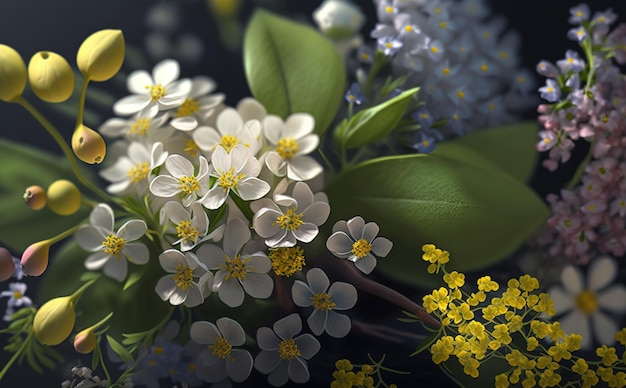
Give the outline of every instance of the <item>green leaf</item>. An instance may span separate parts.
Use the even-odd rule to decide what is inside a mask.
[[[69,216],[60,216],[55,214],[47,208],[37,211],[32,210],[24,203],[23,196],[25,189],[32,185],[39,185],[45,189],[54,181],[61,178],[68,179],[76,183],[68,162],[62,158],[22,144],[6,140],[0,138],[0,205],[0,244],[14,251],[18,254],[32,243],[46,239],[66,230],[80,222],[88,215],[88,209],[83,207],[76,214]]]
[[[347,149],[361,147],[374,142],[383,140],[396,126],[400,121],[404,115],[408,104],[411,98],[418,92],[419,88],[414,88],[405,91],[393,98],[381,104],[364,110],[356,114],[350,121],[344,131],[339,131],[335,132],[335,140]]]
[[[388,238],[395,244],[389,256],[378,260],[378,267],[384,274],[413,285],[432,286],[440,281],[438,276],[426,274],[426,264],[421,258],[421,246],[426,243],[433,243],[451,253],[449,267],[462,271],[474,271],[496,263],[512,252],[536,231],[544,222],[549,213],[545,204],[524,184],[508,174],[496,169],[484,169],[474,165],[435,155],[421,155],[417,154],[380,158],[363,163],[339,176],[327,186],[326,191],[330,200],[332,222],[341,219],[348,219],[360,214],[367,222],[376,222],[380,227],[380,235]]]
[[[256,10],[246,31],[244,41],[244,64],[247,81],[253,96],[265,106],[269,113],[275,114],[284,118],[293,113],[306,112],[314,116],[316,125],[315,132],[321,135],[327,129],[339,107],[345,90],[345,68],[342,60],[332,43],[312,28],[275,15],[263,10]]]
[[[432,333],[428,336],[420,341],[417,346],[415,351],[409,355],[412,357],[422,352],[430,347],[438,338],[440,338],[442,333],[439,331],[437,331]]]
[[[500,127],[486,129],[474,132],[454,140],[443,142],[438,144],[433,154],[458,159],[474,165],[474,153],[478,154],[491,163],[493,167],[499,168],[506,172],[519,181],[526,182],[530,179],[537,165],[539,154],[535,148],[538,127],[536,122],[521,122]],[[470,150],[468,154],[463,148]]]
[[[118,355],[122,358],[122,360],[128,363],[132,363],[135,361],[134,360],[132,356],[125,347],[118,342],[112,337],[108,335],[106,335],[107,340],[112,350]]]
[[[126,281],[123,288],[123,291],[125,291],[139,281],[143,275],[145,271],[145,267],[140,267],[135,271],[131,272]]]

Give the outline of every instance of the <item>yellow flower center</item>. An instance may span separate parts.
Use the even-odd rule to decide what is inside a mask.
[[[151,119],[147,118],[138,118],[128,131],[129,135],[141,136],[145,136],[149,127]]]
[[[439,52],[439,48],[437,46],[433,46],[432,48],[431,46],[431,50],[433,53],[437,53]]]
[[[485,64],[484,64],[480,66],[481,71],[483,72],[487,72],[488,70],[488,66]]]
[[[408,32],[412,32],[413,30],[413,26],[409,25],[406,25],[405,27],[405,31]]]
[[[435,14],[439,15],[443,12],[442,11],[440,7],[436,7],[432,10],[436,13]]]
[[[498,55],[501,59],[505,60],[509,58],[509,56],[508,52],[504,51],[500,51]]]
[[[186,220],[181,222],[176,226],[177,236],[180,238],[186,243],[190,242],[194,242],[198,238],[199,234],[198,230],[191,223],[191,221]]]
[[[234,146],[238,144],[239,144],[239,140],[234,136],[228,134],[223,136],[222,137],[219,144],[221,146],[225,149],[228,154]]]
[[[597,296],[593,291],[589,290],[584,290],[577,295],[575,299],[575,304],[579,311],[584,314],[589,315],[597,309],[598,305]]]
[[[224,359],[231,355],[232,346],[229,341],[222,337],[216,336],[214,344],[208,346],[209,349],[212,350],[212,354],[222,359]]]
[[[225,264],[220,267],[228,272],[225,277],[225,281],[226,280],[233,278],[240,280],[246,280],[246,275],[247,269],[245,263],[245,261],[241,259],[239,255],[238,255],[233,258],[225,260]]]
[[[149,171],[149,162],[140,162],[135,165],[128,170],[127,174],[130,179],[132,183],[136,183],[148,177]]]
[[[162,97],[166,94],[166,89],[160,84],[156,84],[158,85],[147,85],[146,88],[151,92],[149,92],[151,96],[153,102],[156,101]]]
[[[120,256],[120,252],[124,249],[125,241],[123,238],[117,237],[110,233],[102,243],[105,248],[104,252],[108,254],[115,255]]]
[[[199,108],[199,103],[195,100],[190,98],[186,98],[182,105],[179,108],[176,114],[176,117],[182,117],[189,116],[196,112]]]
[[[364,239],[361,239],[353,243],[352,250],[351,252],[359,259],[365,257],[371,250],[372,245]]]
[[[302,355],[298,348],[297,345],[293,339],[285,339],[287,340],[282,340],[279,344],[278,352],[281,359],[290,361],[297,357]]]
[[[442,71],[444,75],[449,75],[450,71],[450,69],[448,68],[444,68]]]
[[[182,176],[184,177],[179,178],[179,189],[186,194],[190,194],[195,192],[195,191],[199,190],[199,186],[197,180],[195,176]]]
[[[297,153],[299,148],[298,143],[292,136],[288,138],[281,138],[278,142],[277,146],[276,151],[283,159],[289,159],[293,157]]]
[[[459,99],[464,99],[465,95],[466,94],[462,91],[459,91],[456,93]]]
[[[23,296],[22,292],[18,291],[14,291],[13,294],[13,298],[16,299],[21,299]]]
[[[330,299],[330,295],[326,293],[315,293],[311,298],[313,303],[313,307],[317,310],[321,310],[326,311],[331,310],[336,307],[336,303],[332,302]]]
[[[299,270],[300,272],[305,264],[304,252],[303,249],[297,246],[292,247],[283,247],[272,249],[270,249],[269,256],[272,263],[272,267],[276,275],[289,277]]]
[[[173,276],[173,280],[174,280],[177,287],[183,291],[190,287],[193,281],[193,270],[189,266],[178,264],[176,268],[176,272]]]
[[[158,355],[162,354],[164,352],[164,348],[160,346],[156,346],[154,349],[154,353]]]
[[[385,7],[385,11],[390,14],[393,13],[394,9],[392,8],[394,7],[389,6]]]
[[[295,213],[296,209],[291,207],[284,215],[277,217],[275,224],[277,224],[283,229],[292,230],[296,230],[305,222],[300,219],[304,216],[302,213],[298,214]]]
[[[483,38],[487,39],[491,38],[491,33],[488,31],[484,31],[482,34]]]
[[[225,192],[231,189],[236,189],[238,185],[239,180],[243,179],[245,176],[245,174],[235,175],[234,173],[235,169],[234,167],[226,172],[222,172],[217,180],[217,185],[223,188]]]
[[[524,84],[526,80],[524,76],[518,76],[517,81],[518,83],[523,84]]]
[[[443,21],[439,23],[439,28],[442,29],[446,29],[447,27],[447,23],[444,21]]]

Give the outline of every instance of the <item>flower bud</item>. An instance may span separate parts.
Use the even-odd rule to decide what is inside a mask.
[[[57,180],[48,187],[47,194],[47,204],[50,209],[57,214],[62,215],[70,215],[75,213],[81,207],[81,193],[73,182],[66,180]]]
[[[40,210],[46,206],[47,201],[46,192],[42,187],[35,185],[28,187],[25,191],[23,197],[26,203],[31,209],[36,210]]]
[[[71,96],[74,90],[74,76],[73,71],[68,62],[60,55],[56,53],[48,51],[40,51],[31,58],[28,65],[28,77],[31,88],[37,97],[44,101],[52,103],[57,103],[65,101]]]
[[[74,347],[76,351],[83,354],[87,354],[92,352],[95,348],[97,342],[96,339],[95,331],[110,319],[113,313],[109,313],[106,317],[97,323],[83,330],[76,335],[74,339]]]
[[[23,253],[21,259],[22,271],[28,276],[40,276],[46,269],[48,265],[49,253],[49,249],[52,243],[52,240],[44,240],[30,245]]]
[[[120,69],[124,60],[125,52],[125,43],[123,34],[121,30],[106,29],[95,32],[85,39],[81,45],[77,53],[77,66],[85,77],[90,80],[97,81],[105,81],[113,77]]]
[[[218,17],[227,19],[236,17],[239,11],[241,4],[241,0],[209,0],[209,4],[214,14]]]
[[[15,270],[15,265],[11,253],[6,249],[0,246],[0,282],[4,281],[10,278],[14,274]]]
[[[76,156],[82,161],[89,164],[98,164],[102,162],[106,154],[106,143],[100,134],[84,125],[80,124],[75,130],[72,137],[72,148]]]
[[[20,96],[23,92],[25,88],[27,79],[27,72],[25,64],[19,53],[12,48],[6,45],[0,44],[0,100],[7,102],[11,101]]]
[[[363,14],[359,8],[348,1],[342,0],[326,0],[321,6],[314,11],[313,17],[320,30],[331,39],[343,39],[352,37],[359,31],[363,24],[365,19]]]
[[[66,339],[70,334],[74,326],[75,320],[75,314],[72,296],[53,298],[41,306],[35,315],[33,326],[35,334],[39,342],[45,345],[52,346],[57,345]]]

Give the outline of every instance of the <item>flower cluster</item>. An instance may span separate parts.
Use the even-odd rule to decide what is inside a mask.
[[[575,333],[566,334],[559,322],[546,320],[556,313],[552,299],[548,293],[540,292],[540,285],[537,279],[529,275],[509,279],[504,289],[488,275],[477,279],[475,292],[469,293],[461,289],[465,284],[465,275],[455,271],[449,272],[442,266],[443,278],[447,285],[434,290],[423,298],[424,306],[428,312],[434,313],[441,321],[442,325],[436,335],[429,339],[429,348],[434,364],[448,363],[451,356],[455,357],[467,375],[477,379],[482,364],[493,358],[504,359],[509,365],[495,375],[495,387],[504,387],[520,383],[525,387],[539,386],[544,387],[560,386],[565,383],[588,387],[597,385],[601,379],[613,387],[626,386],[626,364],[618,357],[616,348],[605,345],[596,348],[595,352],[599,359],[594,361],[580,357],[575,353],[582,348],[583,336]],[[430,244],[423,247],[425,261],[430,261],[433,248]],[[615,339],[624,345],[625,328],[615,334]]]
[[[547,77],[546,84],[539,90],[543,99],[549,103],[539,105],[539,120],[543,127],[539,134],[540,139],[536,146],[537,150],[549,154],[542,164],[551,171],[569,160],[576,143],[586,142],[590,143],[588,159],[583,162],[569,187],[561,190],[560,195],[550,194],[548,198],[552,211],[546,230],[539,240],[541,244],[549,247],[552,256],[562,255],[572,261],[583,264],[599,254],[609,254],[620,258],[626,251],[626,235],[623,227],[626,221],[626,188],[624,179],[625,155],[623,139],[625,135],[624,78],[618,66],[626,63],[623,46],[626,38],[626,25],[622,24],[611,30],[611,26],[618,17],[611,9],[593,14],[585,3],[570,9],[570,22],[573,26],[568,32],[568,37],[578,43],[583,52],[582,57],[576,50],[568,50],[564,58],[554,64],[547,61],[541,61],[537,66],[538,73]]]

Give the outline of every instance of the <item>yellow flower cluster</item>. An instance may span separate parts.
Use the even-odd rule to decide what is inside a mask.
[[[626,352],[618,354],[616,348],[603,345],[595,350],[599,361],[588,361],[573,354],[581,348],[582,336],[578,334],[565,334],[558,321],[550,322],[543,318],[555,315],[554,303],[548,294],[539,292],[540,286],[536,278],[526,275],[508,280],[506,290],[499,293],[501,286],[488,275],[477,279],[477,292],[467,293],[461,289],[465,284],[465,276],[457,271],[447,272],[445,266],[449,259],[448,252],[438,249],[432,243],[422,246],[423,259],[430,262],[433,269],[430,273],[444,271],[443,279],[448,287],[440,287],[423,297],[424,308],[439,318],[442,324],[437,338],[430,347],[433,363],[440,364],[454,356],[463,367],[464,373],[475,378],[479,376],[479,369],[482,362],[491,358],[500,358],[508,363],[509,368],[495,377],[495,387],[502,388],[520,384],[524,387],[552,387],[561,385],[587,387],[595,386],[601,380],[611,387],[626,387]],[[616,334],[615,338],[622,345],[626,346],[626,327]],[[575,376],[576,381],[562,381],[565,376]]]
[[[351,361],[344,359],[338,360],[335,364],[336,370],[332,373],[333,380],[330,385],[331,388],[370,388],[383,386],[390,388],[397,388],[396,384],[388,384],[383,381],[381,373],[383,371],[399,374],[407,374],[409,373],[390,369],[382,365],[386,355],[382,356],[381,360],[375,361],[368,353],[368,357],[373,364],[353,365]],[[360,367],[360,370],[355,372],[355,367]],[[379,380],[375,381],[374,377]]]

